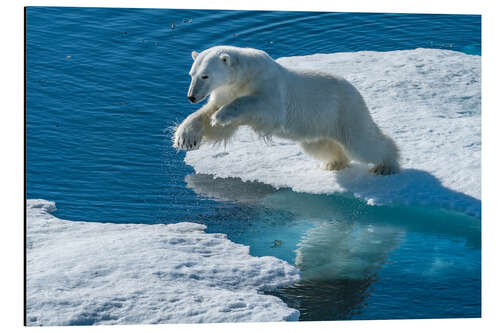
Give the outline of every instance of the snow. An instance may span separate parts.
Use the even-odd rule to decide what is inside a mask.
[[[139,324],[265,321],[298,320],[299,312],[286,306],[279,298],[260,293],[265,290],[270,290],[296,282],[300,277],[297,269],[285,262],[273,257],[253,257],[249,255],[249,247],[230,242],[224,234],[206,234],[204,225],[186,222],[174,224],[123,224],[67,221],[49,214],[55,210],[55,203],[43,200],[27,200],[27,322],[28,326],[45,325]]]
[[[396,141],[402,152],[402,173],[389,176],[376,176],[368,172],[369,166],[353,162],[350,168],[338,172],[321,170],[313,159],[305,155],[295,143],[275,137],[271,143],[262,142],[249,128],[241,128],[227,147],[206,145],[195,151],[191,151],[186,154],[185,162],[193,167],[198,174],[210,174],[221,178],[238,177],[245,181],[256,181],[271,185],[276,188],[290,188],[295,192],[354,195],[372,205],[422,205],[456,210],[474,216],[481,216],[481,57],[448,50],[426,49],[383,52],[366,51],[351,53],[321,54],[278,59],[280,63],[291,68],[311,69],[343,76],[355,85],[363,95],[375,120],[383,130]]]

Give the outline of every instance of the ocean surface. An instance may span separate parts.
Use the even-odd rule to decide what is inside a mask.
[[[259,183],[246,183],[236,179],[215,179],[208,175],[197,175],[184,161],[185,153],[171,148],[171,128],[198,108],[186,99],[192,50],[200,51],[215,45],[225,44],[263,49],[274,58],[322,53],[405,50],[419,48],[447,49],[475,55],[481,55],[481,17],[476,15],[443,15],[193,10],[28,7],[26,12],[26,197],[54,201],[57,205],[56,217],[69,220],[127,223],[172,223],[190,221],[207,225],[207,232],[223,232],[234,242],[250,245],[250,254],[258,256],[271,255],[297,265],[309,275],[302,281],[273,293],[301,312],[300,320],[325,320],[480,317],[481,313],[481,228],[479,219],[457,212],[418,207],[372,207],[357,199],[331,195],[304,194]],[[301,259],[320,256],[330,249],[346,260],[353,257],[341,254],[368,251],[362,258],[371,263],[345,263],[343,275],[314,276],[315,268],[323,265],[322,261],[305,262]],[[381,246],[363,248],[364,240]]]

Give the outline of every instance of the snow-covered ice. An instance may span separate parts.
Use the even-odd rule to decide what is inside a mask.
[[[224,234],[209,234],[204,232],[205,225],[186,222],[166,225],[122,224],[66,221],[49,214],[55,210],[55,203],[43,200],[27,200],[27,324],[31,326],[40,325],[67,325],[229,322],[298,320],[299,312],[286,306],[279,298],[258,292],[265,290],[270,290],[296,282],[299,278],[299,271],[288,263],[273,257],[250,257],[248,247],[229,241]]]
[[[402,152],[402,173],[384,177],[370,174],[366,165],[352,163],[350,168],[339,172],[325,171],[317,167],[317,162],[305,155],[295,143],[277,138],[270,143],[262,142],[249,128],[241,128],[231,142],[226,147],[205,145],[196,151],[191,151],[186,154],[185,162],[193,167],[197,173],[211,174],[217,177],[238,177],[245,181],[258,181],[279,188],[288,187],[295,191],[320,194],[345,193],[363,199],[369,204],[422,205],[452,209],[476,216],[481,216],[481,57],[448,50],[428,49],[383,52],[366,51],[351,53],[319,54],[308,56],[282,58],[278,60],[283,65],[294,68],[308,68],[343,76],[353,83],[363,95],[375,120],[384,131],[395,139]]]

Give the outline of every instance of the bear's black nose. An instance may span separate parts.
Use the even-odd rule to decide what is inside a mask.
[[[193,96],[188,96],[188,99],[192,102],[190,103],[194,103],[196,100],[197,99]]]

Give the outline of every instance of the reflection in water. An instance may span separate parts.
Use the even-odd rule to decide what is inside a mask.
[[[337,279],[363,279],[374,275],[379,268],[383,266],[390,251],[396,247],[400,239],[405,234],[397,228],[385,226],[363,225],[356,223],[343,223],[336,221],[322,223],[308,230],[303,238],[298,244],[297,255],[295,262],[297,267],[301,270],[303,280],[320,280],[327,281]]]
[[[338,221],[322,222],[307,231],[303,238],[299,243],[295,263],[302,273],[302,280],[294,285],[282,289],[275,294],[283,299],[288,305],[297,309],[301,312],[300,320],[314,321],[329,317],[333,320],[347,320],[360,313],[363,307],[363,301],[369,296],[371,284],[377,280],[377,271],[384,265],[391,250],[396,247],[400,239],[405,234],[397,227],[366,225],[354,222],[343,223]]]
[[[360,313],[363,307],[363,301],[369,296],[371,284],[377,280],[377,271],[385,264],[388,254],[397,246],[400,239],[405,234],[398,227],[366,225],[355,222],[347,222],[331,221],[322,223],[308,230],[298,245],[297,256],[295,262],[302,275],[302,281],[291,286],[281,289],[276,295],[282,298],[288,305],[298,309],[301,313],[300,320],[316,321],[325,318],[330,318],[334,320],[349,320],[354,315]]]
[[[253,211],[272,215],[271,219],[252,219],[251,224],[237,226],[243,234],[249,234],[248,238],[239,238],[254,250],[254,255],[273,255],[292,262],[301,270],[302,280],[296,284],[270,293],[283,299],[290,306],[301,311],[301,320],[350,319],[362,311],[380,269],[386,264],[388,256],[396,248],[409,232],[429,233],[465,239],[469,247],[480,248],[480,221],[468,216],[447,211],[414,207],[392,207],[370,206],[359,200],[345,195],[320,195],[296,193],[288,189],[278,189],[256,182],[243,182],[237,178],[215,179],[211,175],[192,174],[185,177],[187,185],[199,195],[216,200],[243,203]],[[258,246],[263,239],[267,240],[265,246]],[[288,257],[290,252],[295,252],[295,258]],[[289,254],[276,252],[277,248]]]
[[[370,286],[376,281],[375,277],[368,277],[364,279],[341,279],[329,281],[300,281],[294,285],[279,289],[279,291],[269,292],[265,294],[278,296],[290,307],[294,308],[300,311],[300,321],[318,321],[327,319],[332,320],[347,320],[352,319],[353,315],[359,314],[362,310],[365,300],[370,294]]]
[[[243,182],[238,178],[215,178],[211,175],[199,174],[190,174],[185,177],[187,187],[193,189],[194,192],[205,197],[216,200],[241,202],[250,203],[255,202],[259,199],[266,197],[268,195],[277,191],[275,188],[269,185],[256,182]]]

